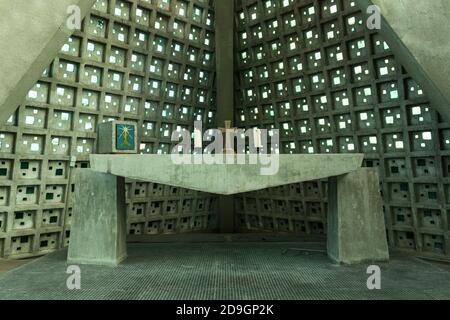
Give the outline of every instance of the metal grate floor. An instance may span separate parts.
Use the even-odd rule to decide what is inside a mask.
[[[317,250],[323,249],[323,243],[275,242],[248,242],[242,237],[233,242],[175,242],[133,243],[128,246],[129,258],[117,268],[94,266],[81,266],[81,290],[69,291],[66,286],[66,254],[66,250],[58,251],[43,257],[0,276],[0,299],[180,299],[184,300],[235,299],[285,299],[289,300],[306,299],[450,299],[450,272],[434,265],[411,257],[394,256],[389,263],[380,264],[382,271],[382,290],[369,291],[366,286],[367,277],[366,270],[368,264],[355,266],[340,266],[333,264],[321,251],[301,251],[292,249],[303,248]]]

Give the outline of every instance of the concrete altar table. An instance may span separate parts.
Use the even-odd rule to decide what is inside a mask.
[[[377,169],[362,168],[363,154],[324,154],[298,155],[272,155],[272,161],[277,161],[278,171],[272,175],[261,175],[263,163],[249,164],[249,156],[244,156],[244,164],[238,164],[236,158],[243,155],[215,155],[233,160],[231,164],[195,164],[199,156],[193,156],[190,164],[177,164],[173,162],[170,155],[90,155],[91,169],[75,169],[73,180],[75,185],[73,207],[73,219],[68,257],[68,262],[72,264],[87,264],[116,265],[126,258],[126,231],[125,178],[168,185],[221,195],[230,195],[318,179],[329,178],[328,195],[327,249],[329,257],[336,262],[348,264],[370,261],[384,261],[389,259],[381,197],[379,191],[379,182]]]

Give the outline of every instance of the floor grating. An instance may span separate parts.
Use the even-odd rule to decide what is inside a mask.
[[[450,299],[450,272],[415,258],[394,255],[389,263],[379,263],[382,271],[381,290],[367,290],[366,283],[368,275],[366,271],[368,264],[363,264],[356,266],[340,266],[333,264],[321,250],[320,246],[302,243],[284,242],[207,242],[203,243],[138,243],[129,244],[128,249],[129,258],[118,267],[81,266],[81,290],[68,290],[66,284],[67,277],[66,250],[52,253],[0,276],[0,299],[137,299],[200,300],[215,299],[226,300],[255,299],[270,300],[285,299],[290,300],[307,299]]]

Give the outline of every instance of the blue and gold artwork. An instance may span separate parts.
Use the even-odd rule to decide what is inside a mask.
[[[136,139],[136,135],[135,126],[131,125],[123,124],[116,124],[116,150],[119,151],[132,151],[135,149]]]

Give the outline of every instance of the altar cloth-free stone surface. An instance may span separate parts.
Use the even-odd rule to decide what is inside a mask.
[[[258,158],[258,164],[250,164],[250,159],[248,155],[244,157],[246,164],[237,164],[237,155],[215,155],[219,157],[231,157],[234,164],[194,164],[195,156],[189,156],[191,164],[177,164],[173,162],[170,155],[90,155],[91,170],[137,180],[163,184],[215,194],[230,195],[265,189],[267,188],[342,175],[355,171],[362,166],[363,154],[319,154],[307,155],[297,154],[295,155],[278,155],[268,157],[273,161],[279,159],[278,172],[272,175],[262,175],[260,170],[266,168],[270,165],[262,165]]]

